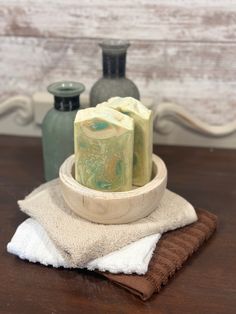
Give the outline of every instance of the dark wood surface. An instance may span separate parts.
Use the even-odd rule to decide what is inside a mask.
[[[26,262],[6,252],[6,245],[11,238],[16,228],[26,217],[18,208],[16,201],[21,199],[35,187],[43,182],[43,174],[42,155],[40,139],[4,136],[0,136],[0,209],[1,213],[0,224],[0,313],[41,313],[147,313],[235,313],[236,309],[236,151],[231,150],[161,146],[154,149],[167,164],[169,175],[168,187],[186,198],[195,206],[207,209],[218,215],[219,219],[218,231],[185,265],[159,294],[153,296],[148,302],[143,302],[131,294],[94,273],[83,271],[56,269]]]

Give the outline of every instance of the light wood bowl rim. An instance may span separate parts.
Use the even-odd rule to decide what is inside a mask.
[[[141,187],[136,187],[131,190],[123,192],[104,192],[92,189],[85,186],[76,181],[72,175],[72,171],[74,164],[75,155],[73,154],[67,158],[61,166],[59,172],[59,177],[62,183],[66,185],[68,188],[73,190],[73,191],[86,196],[91,197],[92,194],[94,198],[101,199],[112,199],[116,200],[128,198],[138,196],[149,192],[161,185],[167,178],[167,169],[165,164],[163,160],[158,156],[152,153],[152,159],[153,165],[156,169],[156,173],[153,178],[150,182]]]

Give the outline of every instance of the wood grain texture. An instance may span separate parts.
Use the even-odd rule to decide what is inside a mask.
[[[209,123],[216,124],[223,124],[236,118],[236,105],[235,101],[236,95],[236,65],[235,56],[236,44],[208,43],[169,43],[139,41],[133,43],[128,53],[127,75],[136,82],[141,92],[141,96],[153,97],[157,104],[161,101],[171,101],[181,105],[200,118]],[[22,93],[29,95],[39,90],[44,91],[49,83],[59,80],[70,79],[81,81],[86,85],[86,93],[88,93],[92,84],[101,76],[101,53],[97,45],[99,40],[81,39],[71,40],[67,39],[53,38],[48,39],[44,38],[3,37],[1,41],[0,54],[0,59],[3,60],[0,85],[1,95],[0,99],[4,99],[9,95]]]
[[[128,76],[136,82],[143,97],[151,97],[155,99],[156,104],[162,101],[174,102],[187,109],[197,117],[210,124],[221,125],[236,119],[236,63],[235,59],[236,43],[236,4],[231,0],[157,0],[139,0],[135,1],[123,0],[114,1],[106,0],[88,0],[50,1],[17,0],[6,1],[0,0],[0,35],[1,39],[0,52],[1,67],[0,78],[0,102],[13,95],[23,94],[30,95],[37,91],[45,91],[47,85],[56,80],[72,79],[84,82],[88,93],[92,85],[101,74],[101,53],[97,45],[101,38],[126,38],[131,40],[132,45],[129,50],[127,63],[128,71]],[[32,126],[26,126],[25,131],[19,130],[22,134],[26,132],[33,134],[37,133]]]
[[[108,192],[98,191],[85,187],[74,179],[72,172],[75,165],[75,159],[74,155],[67,158],[60,168],[59,174],[62,192],[65,200],[69,207],[77,214],[83,218],[96,223],[109,224],[122,224],[136,221],[147,216],[155,210],[160,203],[160,201],[165,191],[167,183],[167,170],[164,162],[157,156],[153,153],[152,157],[153,173],[153,177],[151,181],[145,185],[138,188],[134,186],[132,190],[123,192]]]
[[[88,313],[165,313],[220,314],[224,313],[231,314],[235,313],[236,301],[236,286],[235,282],[236,268],[236,242],[235,233],[236,217],[235,212],[236,192],[235,188],[236,172],[236,150],[212,150],[201,148],[173,147],[163,146],[155,147],[155,151],[167,164],[169,175],[168,187],[186,198],[195,206],[209,209],[218,216],[219,222],[218,230],[211,240],[189,260],[162,291],[145,303],[129,293],[91,272],[55,269],[25,262],[7,253],[5,248],[16,228],[27,217],[17,209],[16,201],[22,198],[43,181],[42,156],[40,140],[20,137],[0,136],[0,201],[1,211],[0,228],[1,232],[0,243],[0,313],[34,313]]]
[[[236,4],[230,0],[200,0],[196,1],[174,0],[139,0],[135,1],[123,0],[114,1],[106,0],[99,1],[75,0],[65,1],[61,0],[49,2],[37,0],[4,1],[0,0],[0,16],[5,17],[0,20],[0,34],[5,35],[39,37],[87,38],[107,38],[111,37],[118,38],[125,38],[138,40],[201,41],[235,41],[236,37]]]

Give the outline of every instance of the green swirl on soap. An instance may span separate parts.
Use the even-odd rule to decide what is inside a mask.
[[[123,187],[126,182],[127,165],[126,160],[129,156],[125,156],[125,151],[126,143],[130,143],[131,136],[131,132],[127,132],[117,137],[105,139],[89,138],[84,132],[80,132],[79,137],[79,143],[86,143],[86,148],[80,146],[77,163],[78,182],[90,188],[102,191],[120,191],[124,190]],[[92,124],[88,127],[90,128]]]
[[[104,189],[107,190],[111,188],[112,186],[112,184],[108,182],[104,181],[97,181],[96,183],[96,187],[100,189]]]
[[[110,124],[108,122],[104,121],[95,121],[90,127],[90,129],[94,131],[98,131],[103,130],[109,127]]]
[[[122,160],[118,160],[116,164],[116,175],[119,176],[122,174]]]

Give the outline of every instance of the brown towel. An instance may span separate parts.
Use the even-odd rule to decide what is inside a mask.
[[[143,300],[149,299],[155,292],[159,292],[162,286],[165,285],[178,269],[180,269],[185,261],[212,235],[216,228],[217,222],[217,217],[213,214],[205,210],[197,210],[198,221],[188,226],[164,234],[158,244],[150,263],[148,272],[144,276],[136,275],[125,275],[121,274],[99,273],[112,281],[128,290],[132,293],[138,295]]]

